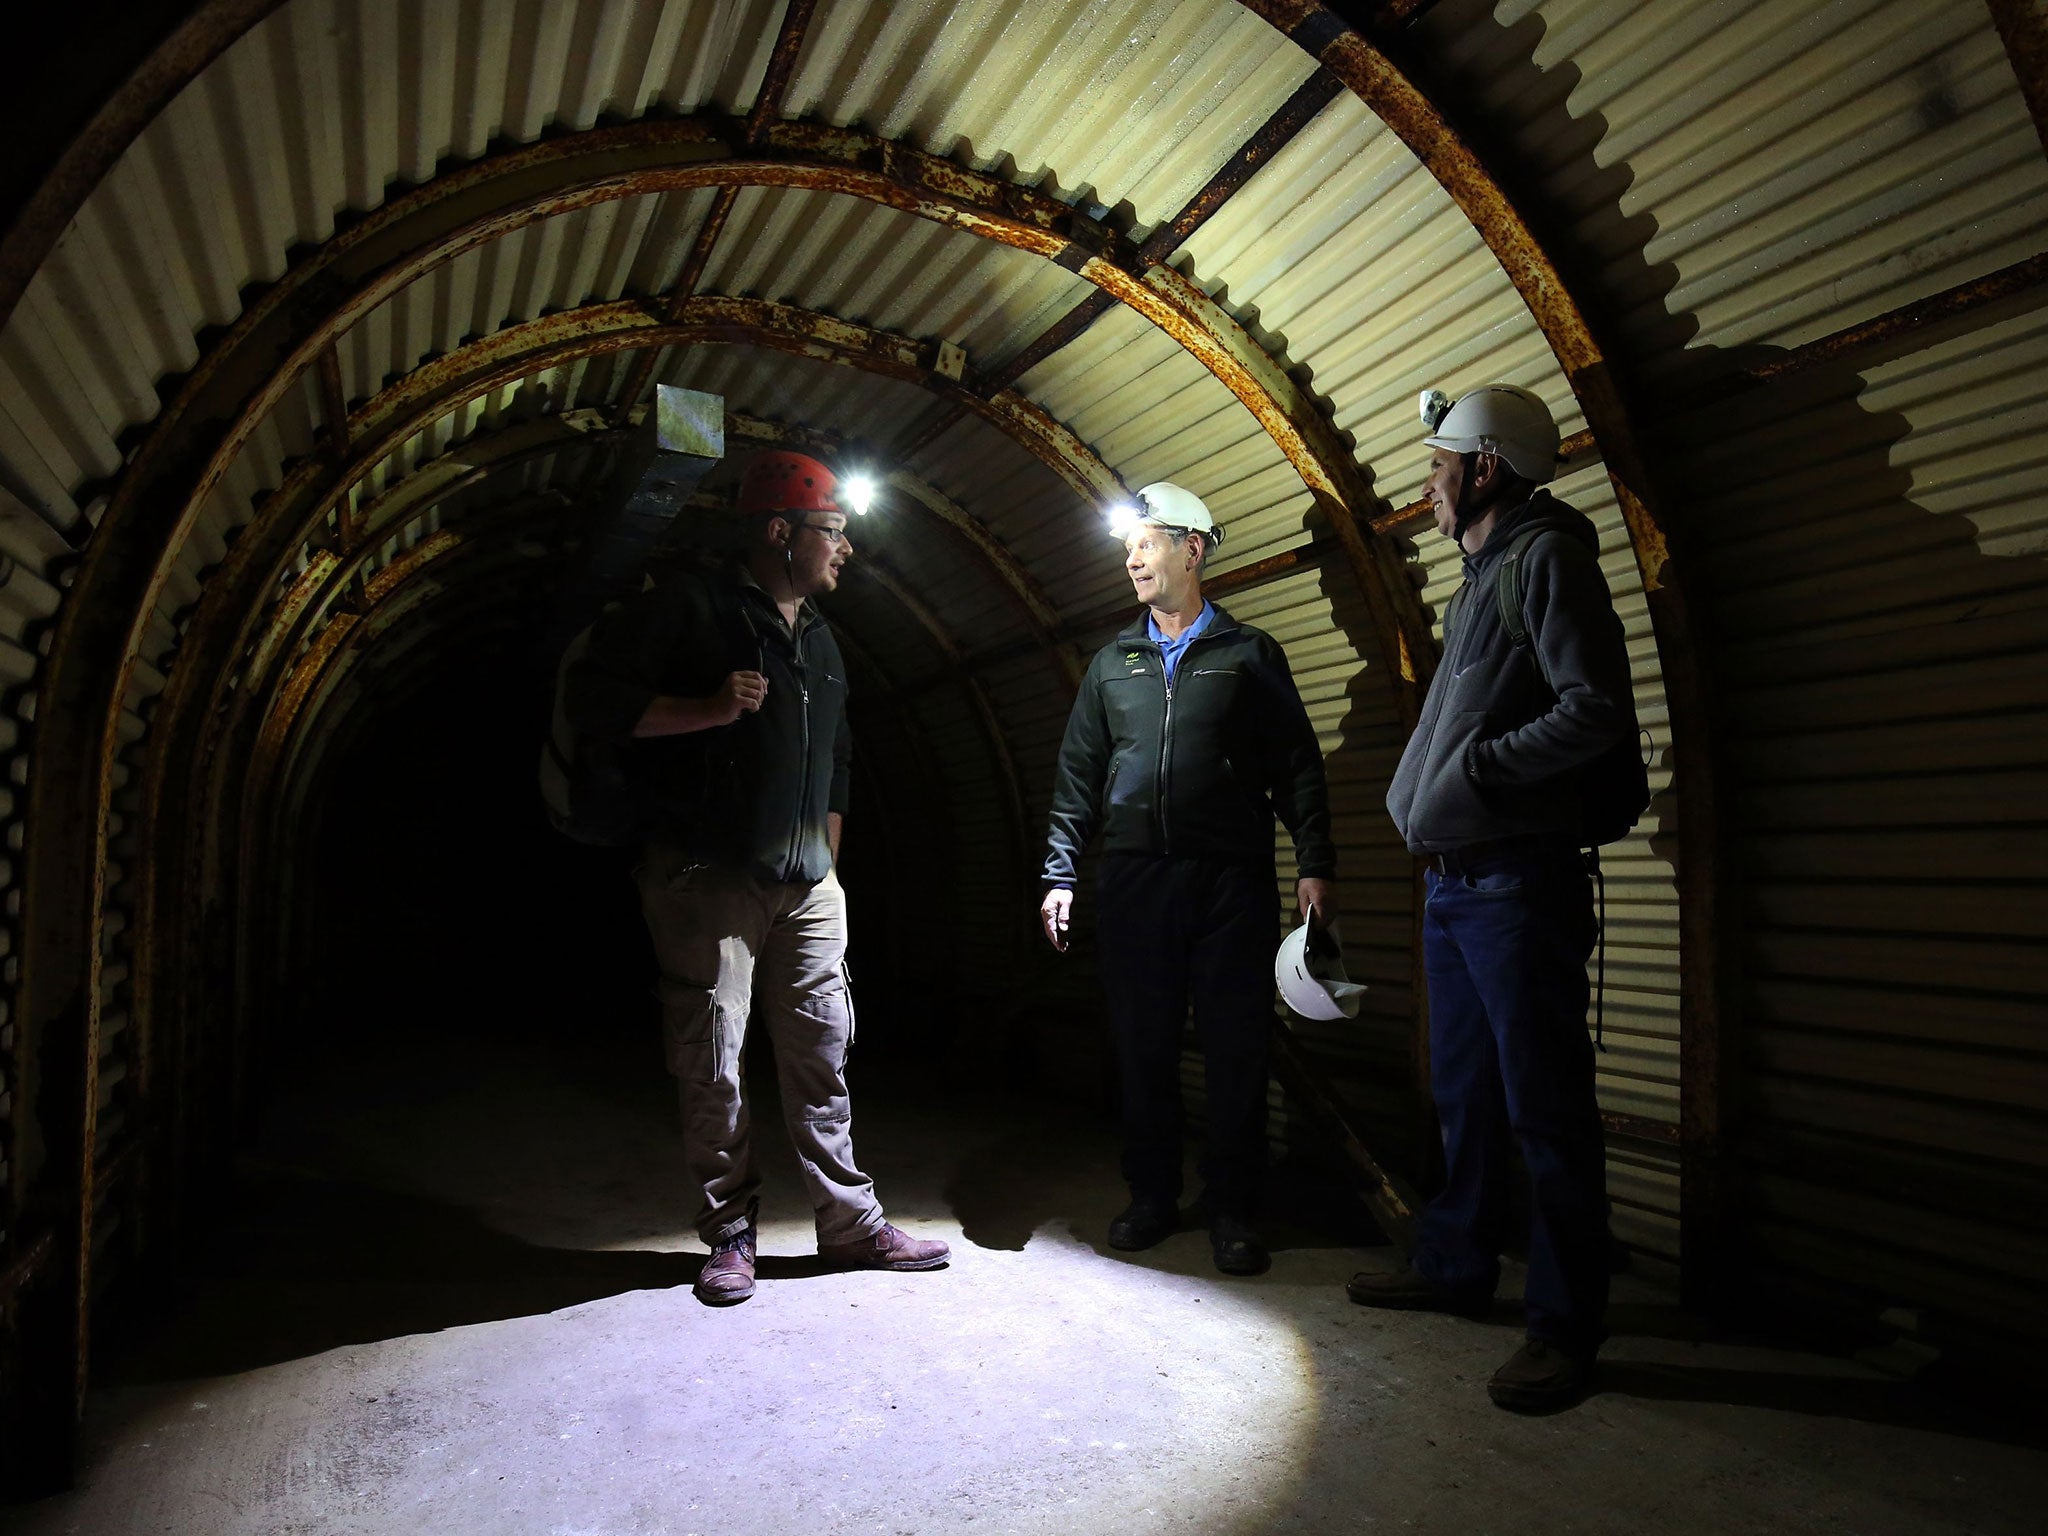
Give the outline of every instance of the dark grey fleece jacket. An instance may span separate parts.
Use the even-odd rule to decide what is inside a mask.
[[[1624,634],[1597,559],[1597,533],[1585,516],[1539,488],[1530,501],[1501,518],[1478,554],[1464,560],[1465,590],[1416,726],[1389,787],[1386,806],[1409,849],[1418,853],[1449,851],[1480,842],[1529,835],[1559,836],[1576,842],[1583,836],[1579,772],[1614,741],[1635,736],[1636,722]],[[1501,623],[1495,581],[1500,560],[1519,534],[1536,527],[1549,531],[1528,546],[1520,564],[1527,646],[1518,649]]]

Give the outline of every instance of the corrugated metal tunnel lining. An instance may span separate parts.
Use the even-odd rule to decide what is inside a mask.
[[[1695,1300],[1745,1270],[1837,1306],[1923,1308],[1941,1339],[2040,1340],[2042,869],[2041,273],[2047,194],[2035,15],[2021,6],[1516,4],[1389,5],[1357,26],[1318,4],[1075,2],[1023,8],[740,4],[291,4],[199,7],[181,40],[202,66],[94,135],[99,170],[8,233],[0,359],[0,472],[11,772],[4,1284],[68,1291],[73,1320],[192,1193],[178,1184],[285,981],[271,924],[334,752],[454,651],[517,636],[623,431],[658,379],[725,395],[741,442],[803,441],[898,473],[835,615],[852,644],[877,808],[900,828],[937,800],[947,836],[951,975],[963,1006],[1086,1022],[1088,973],[1033,944],[1028,916],[1052,755],[1076,672],[1128,597],[1096,519],[1121,487],[1168,475],[1203,494],[1232,530],[1219,575],[1233,610],[1284,641],[1326,750],[1369,1019],[1304,1041],[1385,1159],[1426,1164],[1412,866],[1379,809],[1457,566],[1411,519],[1415,389],[1504,379],[1537,389],[1574,441],[1563,493],[1595,518],[1658,756],[1652,818],[1609,859],[1608,1052],[1601,1063],[1618,1231],[1644,1254],[1682,1261]]]

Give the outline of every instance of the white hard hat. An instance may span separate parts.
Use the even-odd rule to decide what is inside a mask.
[[[1315,936],[1306,922],[1284,938],[1276,956],[1275,978],[1281,997],[1295,1013],[1316,1021],[1356,1017],[1366,985],[1350,981],[1341,960],[1341,945],[1334,925]],[[1320,941],[1312,945],[1313,936]]]
[[[1140,506],[1120,508],[1111,518],[1112,531],[1120,538],[1126,537],[1131,529],[1140,525],[1153,525],[1201,533],[1211,545],[1219,545],[1223,538],[1223,531],[1201,498],[1184,488],[1162,480],[1144,486],[1136,493]]]
[[[1556,474],[1560,435],[1548,407],[1534,393],[1514,386],[1497,384],[1473,390],[1450,405],[1441,391],[1431,390],[1422,395],[1422,421],[1435,434],[1424,439],[1426,445],[1458,453],[1486,452],[1500,455],[1522,479],[1547,484]]]

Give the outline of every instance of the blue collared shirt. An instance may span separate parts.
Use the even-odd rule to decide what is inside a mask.
[[[1195,620],[1177,638],[1169,639],[1164,635],[1153,615],[1147,614],[1147,636],[1160,646],[1166,675],[1169,681],[1173,679],[1180,657],[1188,645],[1209,626],[1215,612],[1214,607],[1205,601],[1202,610]]]

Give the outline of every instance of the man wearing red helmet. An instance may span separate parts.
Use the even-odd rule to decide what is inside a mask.
[[[853,548],[833,471],[809,455],[769,451],[749,462],[738,497],[748,533],[741,557],[719,573],[678,577],[628,602],[599,624],[569,686],[581,733],[633,739],[631,768],[646,810],[646,852],[636,875],[658,962],[668,1065],[680,1081],[688,1169],[702,1196],[695,1225],[712,1252],[694,1288],[707,1305],[735,1304],[753,1295],[758,1189],[740,1068],[750,1010],[757,1002],[773,1043],[785,1118],[814,1208],[820,1255],[850,1265],[901,1270],[934,1269],[948,1258],[947,1244],[915,1239],[889,1224],[852,1155],[845,1064],[854,1026],[845,966],[847,906],[834,869],[850,781],[845,668],[836,640],[813,600],[834,589]]]

